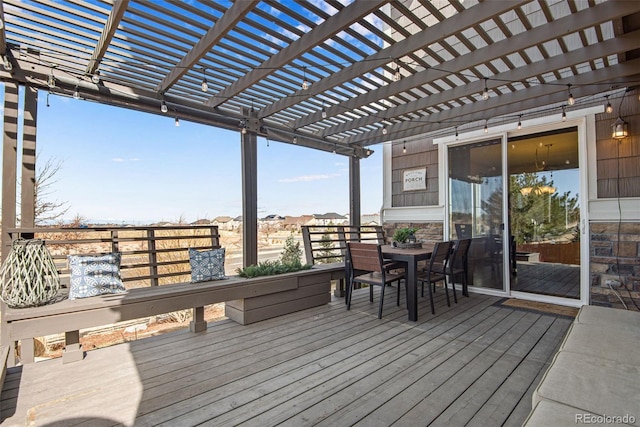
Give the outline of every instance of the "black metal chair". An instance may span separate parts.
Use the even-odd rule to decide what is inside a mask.
[[[462,239],[455,242],[452,254],[447,265],[446,271],[453,288],[454,300],[457,304],[457,299],[455,287],[455,278],[458,276],[462,276],[462,294],[468,297],[468,254],[471,243],[471,239]]]
[[[393,273],[387,270],[382,254],[381,245],[367,243],[347,242],[347,253],[349,269],[349,277],[347,289],[347,309],[350,309],[351,300],[354,283],[361,283],[369,285],[370,291],[370,301],[373,302],[373,286],[380,286],[381,288],[378,314],[378,318],[382,317],[383,302],[386,285],[396,281],[398,282],[398,300],[397,304],[399,305],[400,285],[400,280],[404,278],[404,273]]]
[[[432,314],[435,314],[435,308],[433,298],[432,284],[443,281],[446,295],[447,303],[450,307],[450,302],[447,284],[447,263],[451,253],[452,243],[450,240],[445,242],[439,242],[435,244],[428,266],[423,273],[418,275],[417,280],[422,283],[421,290],[421,294],[424,298],[424,287],[426,282],[429,291],[429,295]]]

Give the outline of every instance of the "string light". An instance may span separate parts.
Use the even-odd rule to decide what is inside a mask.
[[[406,149],[406,141],[404,141],[403,144],[403,154],[406,154],[407,150]]]
[[[175,126],[178,127],[180,126],[180,121],[178,117],[175,117]]]
[[[571,84],[569,84],[567,85],[569,94],[567,102],[571,106],[575,104],[575,100],[571,92]]]
[[[95,84],[99,84],[100,82],[100,73],[101,72],[97,71],[91,76],[91,82]]]
[[[325,108],[324,104],[323,102],[323,106],[321,114],[322,118],[325,119],[327,118],[327,112]]]
[[[393,79],[394,81],[398,81],[401,80],[402,75],[401,74],[399,65],[396,64],[396,70],[394,74]]]
[[[562,106],[562,121],[565,122],[567,118],[566,113],[565,106]]]
[[[306,67],[303,67],[303,77],[302,88],[303,90],[307,90],[309,88],[310,84],[310,83],[306,78]]]
[[[613,107],[611,103],[610,104],[609,99],[608,101],[609,95],[606,95],[607,102],[605,111],[610,114],[611,113],[613,112]]]
[[[458,132],[458,128],[456,125],[455,130],[455,137],[457,141],[459,135]]]
[[[489,96],[489,94],[487,84],[487,80],[488,80],[485,76],[484,81],[484,89],[482,94],[482,98],[485,100],[488,100]]]
[[[168,107],[164,99],[163,99],[161,103],[161,105],[160,109],[162,113],[167,113],[168,111]]]
[[[240,122],[241,128],[241,134],[245,135],[247,132],[246,122],[244,120]]]
[[[386,135],[388,133],[388,129],[387,129],[386,125],[383,125],[382,132],[383,135]]]
[[[208,90],[208,83],[206,77],[206,68],[203,68],[203,79],[201,85],[201,89],[203,92],[207,92]]]
[[[293,137],[292,143],[293,141],[293,144],[297,144],[298,140],[297,142],[297,137],[295,134]]]
[[[521,130],[522,126],[521,120],[522,114],[521,116],[520,114],[519,119],[517,126],[517,129],[520,130]]]
[[[79,90],[77,85],[76,84],[75,89],[73,94],[73,98],[77,100],[81,99],[80,98],[80,95]]]
[[[484,132],[485,134],[488,133],[488,120],[485,120]]]

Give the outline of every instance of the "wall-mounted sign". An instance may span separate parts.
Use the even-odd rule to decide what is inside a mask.
[[[403,191],[426,190],[426,168],[421,168],[417,169],[405,170],[403,172]]]

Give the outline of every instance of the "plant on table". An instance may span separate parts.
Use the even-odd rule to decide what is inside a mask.
[[[407,243],[417,230],[417,228],[400,228],[395,230],[393,237],[393,241],[400,243]]]

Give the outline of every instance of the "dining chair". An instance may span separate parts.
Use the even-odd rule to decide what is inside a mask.
[[[351,300],[354,283],[360,283],[369,285],[370,293],[370,301],[373,302],[373,286],[381,286],[378,314],[378,319],[382,317],[383,302],[386,285],[396,281],[398,282],[398,306],[399,304],[399,297],[400,280],[404,278],[404,272],[400,273],[391,272],[387,270],[382,254],[381,245],[377,244],[353,242],[347,242],[347,252],[348,262],[350,266],[347,294],[347,309],[350,309]]]
[[[421,294],[424,298],[424,287],[426,282],[429,291],[429,295],[432,314],[435,314],[435,308],[433,298],[432,284],[443,281],[446,294],[447,304],[450,307],[450,302],[447,284],[447,263],[451,254],[452,242],[450,241],[443,242],[437,242],[434,247],[428,266],[423,273],[419,274],[417,278],[418,282],[421,282]]]
[[[459,239],[455,244],[450,258],[446,270],[453,288],[454,300],[457,304],[457,299],[455,285],[455,277],[462,275],[462,294],[468,297],[468,254],[471,243],[471,239]]]

